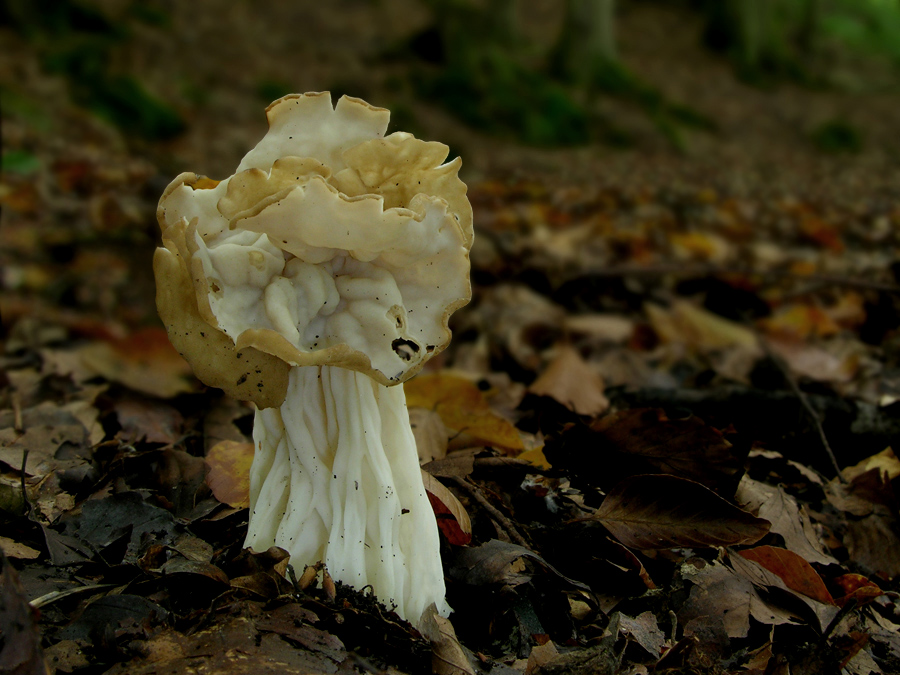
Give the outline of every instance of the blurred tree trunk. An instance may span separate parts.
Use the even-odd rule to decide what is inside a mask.
[[[567,0],[564,24],[554,54],[554,68],[568,79],[576,81],[589,81],[598,69],[618,62],[615,34],[615,0]]]

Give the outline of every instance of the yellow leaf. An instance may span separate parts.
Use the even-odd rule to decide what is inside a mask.
[[[539,468],[546,469],[552,468],[550,464],[543,453],[543,446],[538,447],[527,450],[518,455],[517,459],[524,460]]]
[[[892,449],[889,447],[883,451],[867,458],[852,467],[845,468],[842,472],[847,479],[851,480],[857,476],[873,469],[879,469],[880,473],[886,476],[887,480],[893,480],[900,476],[900,461],[894,453]]]
[[[217,500],[234,508],[245,508],[249,506],[249,474],[254,455],[254,443],[225,440],[218,443],[210,449],[205,460],[209,470],[206,481]]]
[[[441,373],[441,374],[420,375],[404,384],[408,407],[422,407],[436,411],[448,428],[466,433],[492,446],[512,450],[523,450],[523,443],[516,428],[507,420],[495,413],[491,408],[483,393],[471,382],[463,377]]]
[[[681,343],[702,351],[738,346],[756,352],[760,349],[755,335],[752,331],[738,323],[731,321],[686,301],[679,300],[672,303],[671,310],[648,303],[645,307],[650,324],[663,341]]]

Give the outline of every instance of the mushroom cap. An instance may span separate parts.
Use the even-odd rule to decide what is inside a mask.
[[[404,382],[450,342],[449,316],[471,298],[468,256],[473,237],[471,208],[458,175],[460,159],[442,165],[449,151],[444,144],[422,141],[402,132],[383,137],[390,113],[357,99],[342,97],[333,109],[327,92],[287,96],[268,106],[269,132],[243,159],[236,174],[220,183],[188,173],[175,178],[162,196],[157,214],[164,240],[155,260],[158,308],[172,339],[203,381],[265,407],[279,404],[284,396],[283,373],[291,366],[334,365],[359,371],[386,385]],[[246,358],[253,358],[253,374],[263,375],[262,392],[223,383],[240,381]],[[209,326],[216,342],[184,335]]]

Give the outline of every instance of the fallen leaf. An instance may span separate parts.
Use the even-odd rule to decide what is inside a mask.
[[[423,470],[435,477],[465,477],[471,474],[474,469],[474,464],[475,456],[474,452],[455,452],[454,454],[443,459],[435,460],[422,466]]]
[[[143,441],[148,443],[175,444],[183,435],[184,418],[177,409],[160,401],[130,396],[125,396],[116,399],[113,404],[113,409],[122,428],[119,436],[124,442],[132,444]]]
[[[527,462],[539,468],[546,469],[551,468],[551,465],[544,454],[544,447],[540,446],[526,450],[518,455],[516,459]]]
[[[698,570],[689,565],[682,567],[690,570],[688,577],[693,584],[687,600],[678,612],[678,619],[683,626],[685,635],[697,635],[704,642],[711,639],[727,643],[729,639],[746,637],[750,628],[750,616],[766,625],[779,625],[793,623],[794,615],[768,605],[762,600],[750,582],[721,563],[706,564]]]
[[[645,304],[645,310],[653,328],[664,342],[682,343],[689,347],[703,351],[722,349],[728,347],[739,346],[755,354],[762,355],[755,333],[741,324],[734,322],[712,313],[685,300],[675,300],[669,309],[653,304]]]
[[[448,571],[448,575],[457,580],[470,585],[480,585],[501,583],[513,585],[527,581],[529,577],[510,569],[512,564],[522,558],[528,558],[551,572],[571,586],[590,593],[590,589],[587,585],[563,575],[541,557],[523,546],[493,539],[479,546],[460,549]]]
[[[595,477],[602,480],[601,486],[610,486],[632,475],[656,473],[670,474],[698,482],[716,491],[732,489],[743,464],[742,457],[717,429],[710,427],[697,417],[675,420],[669,420],[661,410],[636,408],[616,412],[593,422],[581,434],[576,427],[568,431],[573,437],[569,442],[577,456],[566,459],[576,464],[568,468],[578,473],[580,479],[592,484]],[[587,447],[595,448],[594,452],[584,452]],[[567,436],[563,433],[562,440],[567,443]],[[551,454],[550,459],[553,464],[555,454]]]
[[[769,523],[731,504],[700,484],[673,476],[648,474],[627,478],[609,492],[597,511],[589,518],[602,524],[624,545],[640,549],[656,549],[703,546],[722,546],[740,543],[754,543],[769,531]]]
[[[205,459],[208,470],[206,481],[217,500],[234,508],[247,508],[249,504],[249,476],[254,454],[254,446],[252,442],[234,441],[225,440],[218,443],[209,450]]]
[[[791,342],[777,339],[769,339],[768,344],[771,350],[783,360],[794,374],[817,381],[840,383],[851,381],[859,370],[860,360],[857,354],[847,353],[841,356],[836,355],[818,346],[812,344]]]
[[[539,672],[541,667],[559,656],[559,652],[555,645],[551,640],[541,645],[534,646],[529,654],[525,670],[525,675],[531,675],[536,672]]]
[[[749,511],[772,523],[771,531],[784,539],[786,548],[798,554],[809,562],[823,564],[836,564],[837,560],[825,551],[824,545],[820,541],[805,510],[800,507],[795,499],[779,487],[773,487],[752,479],[745,475],[741,480],[735,499]]]
[[[822,337],[832,335],[840,332],[841,328],[824,309],[816,305],[810,304],[793,303],[779,307],[771,316],[759,320],[757,324],[765,333],[773,336],[795,340],[806,340],[812,337]]]
[[[851,559],[865,571],[870,571],[890,580],[900,574],[900,538],[897,534],[898,521],[886,506],[878,504],[874,506],[872,513],[862,518],[848,518],[847,529],[844,538],[844,543],[848,550]]]
[[[623,613],[619,613],[619,632],[625,634],[636,642],[654,657],[659,657],[662,653],[666,646],[666,639],[659,627],[655,616],[652,612],[646,611],[634,618],[629,617]]]
[[[566,315],[564,323],[564,327],[569,334],[586,336],[595,341],[600,342],[623,343],[627,342],[634,332],[635,322],[631,319],[621,315],[605,314],[578,314],[576,315]]]
[[[839,588],[843,593],[834,601],[838,606],[842,607],[852,599],[857,602],[858,606],[866,604],[875,598],[884,594],[884,591],[876,584],[864,576],[859,574],[849,573],[848,574],[840,575],[830,581]]]
[[[760,546],[755,548],[739,551],[739,555],[759,564],[782,579],[787,587],[820,602],[834,605],[834,601],[820,576],[804,558],[788,550],[769,546]]]
[[[416,443],[420,464],[424,464],[441,459],[446,455],[450,435],[440,415],[436,411],[418,407],[408,407],[410,424]]]
[[[40,551],[32,548],[31,547],[4,536],[0,536],[0,551],[8,557],[23,560],[32,560],[40,557]]]
[[[148,328],[120,339],[93,342],[79,349],[78,353],[82,366],[93,374],[123,385],[135,391],[164,399],[172,398],[180,394],[195,391],[197,387],[191,368],[170,343],[166,331],[161,328]]]
[[[443,533],[449,543],[461,546],[468,544],[471,540],[471,522],[467,512],[455,495],[427,471],[422,470],[423,483],[435,514],[439,530]]]
[[[735,572],[761,589],[776,588],[781,589],[798,600],[809,609],[815,618],[817,630],[824,631],[839,610],[833,603],[824,603],[789,588],[781,577],[767,569],[756,561],[739,556],[730,556],[730,562]],[[771,606],[777,599],[776,595],[769,604]]]
[[[523,443],[516,428],[507,420],[493,412],[482,391],[466,378],[450,374],[440,374],[420,375],[404,384],[408,407],[426,408],[437,412],[447,427],[456,431],[464,431],[487,444],[501,448],[515,451],[523,449]]]
[[[880,473],[886,476],[887,480],[893,480],[900,477],[900,463],[892,448],[888,447],[883,451],[873,455],[863,460],[855,465],[842,470],[842,474],[846,480],[851,481],[863,474],[874,469],[878,469]]]
[[[432,642],[432,672],[436,675],[474,675],[474,671],[455,633],[452,623],[446,618],[432,612],[429,616],[429,620],[435,624],[427,632]]]
[[[38,612],[29,605],[19,580],[18,572],[0,551],[0,637],[0,672],[16,675],[47,675],[49,671],[41,647],[41,634],[38,628]]]
[[[604,393],[604,384],[602,379],[574,348],[563,346],[558,349],[556,355],[549,365],[530,386],[528,390],[531,394],[550,397],[580,415],[595,417],[609,408],[609,402]]]
[[[68,410],[48,400],[22,412],[22,431],[16,431],[13,411],[0,411],[0,461],[17,470],[21,470],[23,464],[24,452],[28,450],[27,462],[25,466],[26,475],[41,476],[52,470],[52,462],[58,450],[65,445],[74,451],[83,450],[87,445],[87,431],[81,421]]]

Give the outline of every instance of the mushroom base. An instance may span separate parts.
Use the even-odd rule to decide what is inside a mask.
[[[245,545],[261,552],[274,545],[289,551],[294,567],[323,561],[332,577],[359,590],[369,585],[380,600],[415,625],[432,602],[445,617],[450,611],[446,601],[436,520],[422,481],[415,441],[411,430],[402,386],[386,387],[359,372],[332,366],[291,368],[287,394],[282,406],[257,411],[254,426],[255,454],[250,474],[250,519]]]

